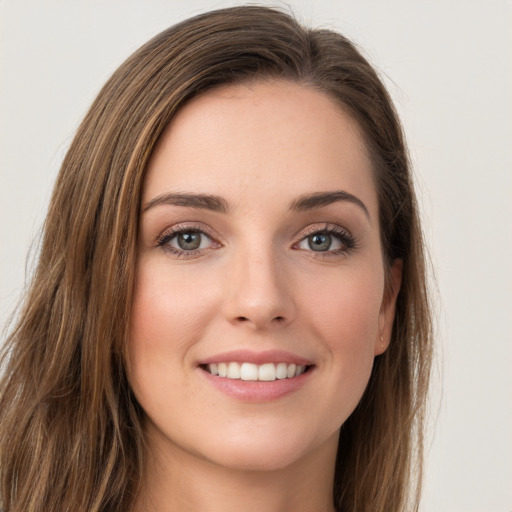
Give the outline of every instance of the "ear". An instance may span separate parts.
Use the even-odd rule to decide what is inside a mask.
[[[396,300],[401,286],[403,263],[402,259],[395,259],[389,271],[390,283],[390,289],[385,291],[380,309],[378,323],[378,336],[375,345],[374,355],[380,355],[387,349],[390,343],[392,331],[396,308]]]

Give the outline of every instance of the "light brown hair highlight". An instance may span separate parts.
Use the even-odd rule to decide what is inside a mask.
[[[2,358],[3,375],[0,388],[0,495],[4,512],[127,511],[137,490],[144,457],[143,412],[133,396],[127,379],[124,354],[133,289],[141,190],[147,163],[160,136],[181,106],[200,93],[225,84],[267,80],[288,80],[316,88],[333,98],[358,122],[374,164],[379,203],[383,255],[387,269],[397,257],[403,260],[403,274],[390,348],[376,359],[369,385],[358,407],[341,429],[333,499],[338,512],[412,511],[418,507],[421,484],[425,407],[432,353],[431,317],[426,282],[424,246],[405,144],[397,114],[377,74],[349,40],[332,31],[306,29],[287,14],[267,7],[243,6],[207,13],[185,21],[161,33],[132,55],[106,83],[80,126],[63,162],[46,219],[39,261],[16,326],[7,341]]]

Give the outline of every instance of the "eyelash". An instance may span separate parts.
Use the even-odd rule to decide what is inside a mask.
[[[301,238],[299,242],[293,245],[295,246],[304,241],[309,237],[313,235],[327,234],[337,238],[342,245],[341,249],[322,251],[316,251],[310,250],[305,252],[311,252],[315,257],[325,258],[334,257],[350,253],[352,251],[357,248],[357,240],[348,230],[340,226],[326,223],[323,228],[320,229],[316,226],[307,229],[305,233],[301,233]]]
[[[180,234],[189,232],[198,233],[212,240],[213,244],[219,247],[222,245],[218,242],[216,242],[212,234],[200,226],[194,225],[188,225],[184,226],[176,226],[162,233],[157,240],[157,246],[161,248],[167,253],[169,253],[178,258],[191,258],[200,255],[205,249],[185,250],[174,247],[168,244],[171,240]]]
[[[336,250],[319,251],[305,250],[305,252],[311,252],[316,257],[325,258],[337,256],[348,253],[357,248],[357,243],[356,239],[348,230],[337,225],[325,224],[323,228],[312,227],[303,232],[299,241],[293,245],[293,249],[309,237],[313,235],[327,234],[337,238],[343,247]],[[189,232],[198,233],[210,239],[215,247],[212,248],[218,248],[222,245],[214,239],[216,238],[201,226],[195,225],[187,225],[185,226],[175,226],[170,229],[163,232],[157,239],[157,246],[166,252],[171,254],[175,257],[184,259],[196,257],[203,253],[205,249],[185,250],[176,248],[169,245],[170,241],[180,234]]]

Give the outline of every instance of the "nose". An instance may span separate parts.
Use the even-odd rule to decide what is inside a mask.
[[[279,260],[270,247],[265,250],[246,251],[236,256],[230,266],[224,305],[225,316],[229,322],[239,325],[244,324],[256,330],[264,330],[289,324],[295,319],[296,307],[293,297],[293,286],[284,262]]]

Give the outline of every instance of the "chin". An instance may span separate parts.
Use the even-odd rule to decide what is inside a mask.
[[[232,470],[262,472],[279,471],[292,465],[300,459],[303,454],[295,449],[282,449],[276,450],[269,447],[247,449],[229,450],[229,453],[224,452],[222,458],[217,458],[213,462],[224,467]]]
[[[214,464],[233,470],[263,472],[279,471],[301,462],[306,462],[324,447],[328,450],[336,452],[339,431],[335,432],[326,439],[309,438],[305,432],[297,432],[291,435],[290,431],[271,434],[268,430],[266,435],[260,432],[259,435],[239,436],[236,440],[229,436],[223,440],[213,440],[209,446],[205,447],[202,456]]]

